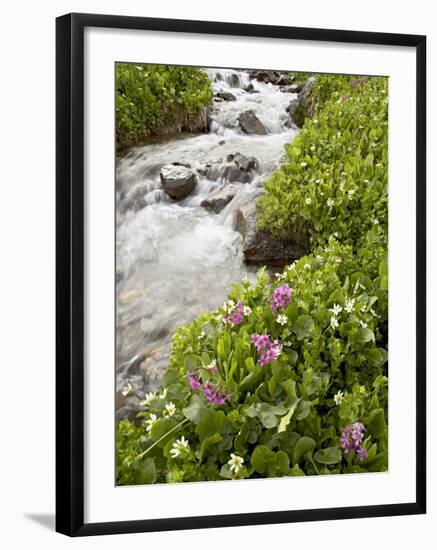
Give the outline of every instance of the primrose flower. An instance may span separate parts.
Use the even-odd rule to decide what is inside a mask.
[[[277,316],[276,321],[278,324],[282,325],[286,325],[288,322],[288,318],[286,315],[282,314],[281,314]]]
[[[336,328],[339,326],[339,323],[336,317],[334,316],[332,316],[330,322],[330,324],[331,328],[335,329]]]
[[[252,342],[256,349],[259,356],[258,364],[263,366],[267,364],[276,360],[279,356],[282,350],[282,345],[276,340],[273,342],[270,341],[270,335],[252,335]]]
[[[170,454],[172,458],[176,458],[181,455],[181,454],[189,451],[189,441],[185,439],[184,435],[182,437],[174,442],[171,449],[170,450]]]
[[[360,449],[364,436],[366,430],[364,425],[360,422],[356,422],[351,425],[345,427],[342,432],[340,439],[340,444],[343,449],[345,454],[357,451]]]
[[[335,396],[334,394],[334,398],[333,398],[337,406],[341,405],[344,399],[344,394],[343,392],[339,390]]]
[[[219,386],[214,386],[208,381],[206,381],[203,387],[204,397],[211,403],[217,405],[222,405],[232,396],[229,393],[222,391]]]
[[[333,308],[329,311],[332,311],[335,316],[337,316],[342,311],[342,307],[339,305],[334,303]]]
[[[277,309],[281,309],[285,307],[290,303],[292,295],[292,289],[286,284],[284,284],[274,290],[272,296],[270,303],[270,308],[272,313],[276,313]]]
[[[329,198],[327,200],[327,205],[330,209],[331,208],[333,207],[335,203],[334,203],[333,199]]]
[[[147,432],[151,432],[152,429],[156,424],[158,420],[158,419],[156,415],[157,414],[151,413],[148,420],[145,421],[146,427]]]
[[[238,302],[235,307],[231,312],[229,312],[228,316],[224,318],[224,322],[236,325],[240,324],[243,320],[243,306],[240,300]]]
[[[176,407],[174,403],[173,402],[169,402],[169,403],[165,405],[166,413],[167,411],[168,416],[172,416],[174,415],[176,411]]]
[[[363,448],[364,447],[359,447],[357,451],[357,455],[359,459],[362,462],[366,457],[367,459],[368,453],[367,449]]]
[[[125,396],[129,395],[132,391],[132,386],[129,382],[127,385],[123,387],[122,392],[121,392],[123,396]]]
[[[198,391],[201,387],[201,383],[199,375],[197,372],[189,372],[187,376],[189,385],[194,391]]]
[[[347,313],[352,313],[355,304],[355,300],[353,298],[348,300],[347,300],[344,308]]]
[[[234,472],[236,474],[241,470],[244,462],[243,458],[233,453],[231,453],[231,457],[229,461],[226,463],[230,466],[230,470]]]

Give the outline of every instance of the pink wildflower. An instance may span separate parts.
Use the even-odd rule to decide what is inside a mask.
[[[242,301],[238,301],[236,305],[235,310],[226,317],[224,319],[225,322],[230,323],[236,325],[240,324],[243,320],[243,306],[241,302]]]
[[[206,398],[210,403],[218,405],[223,405],[231,396],[231,394],[222,391],[219,386],[214,386],[208,381],[206,381],[203,387],[203,391]]]
[[[194,391],[198,391],[201,387],[201,384],[199,374],[196,372],[189,372],[187,376],[189,385]]]
[[[267,364],[276,360],[280,354],[282,350],[282,345],[276,340],[273,342],[270,341],[270,335],[253,335],[251,339],[256,349],[259,356],[258,363],[263,366]]]
[[[270,304],[270,308],[273,314],[276,314],[277,310],[286,307],[290,303],[292,295],[292,289],[286,284],[284,284],[274,290]]]

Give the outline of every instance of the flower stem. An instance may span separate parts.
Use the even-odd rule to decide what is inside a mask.
[[[137,454],[136,460],[140,460],[150,451],[156,446],[166,437],[175,431],[177,431],[181,426],[185,424],[189,420],[186,418],[183,420],[167,432],[164,434],[149,447],[144,451],[138,455]]]

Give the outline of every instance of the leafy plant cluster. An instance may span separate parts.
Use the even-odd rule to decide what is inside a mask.
[[[118,148],[124,148],[139,143],[150,135],[172,131],[189,130],[199,125],[199,119],[203,116],[206,123],[205,110],[213,96],[209,79],[204,71],[198,68],[160,65],[152,65],[117,63],[116,68],[116,131]]]
[[[135,484],[385,471],[388,467],[387,403],[388,399],[387,357],[387,127],[386,80],[369,79],[354,85],[355,80],[348,77],[319,76],[312,93],[317,95],[315,119],[307,118],[303,131],[287,148],[287,161],[268,183],[266,195],[261,198],[260,224],[282,238],[297,224],[312,234],[312,252],[273,277],[261,270],[254,285],[247,280],[231,288],[228,301],[221,308],[205,314],[176,332],[161,391],[148,395],[138,403],[141,409],[136,422],[122,420],[117,427],[117,484]]]

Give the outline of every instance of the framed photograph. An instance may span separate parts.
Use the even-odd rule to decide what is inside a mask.
[[[57,531],[72,536],[200,528],[426,513],[425,386],[425,168],[426,40],[424,36],[70,13],[57,19],[57,419]]]

